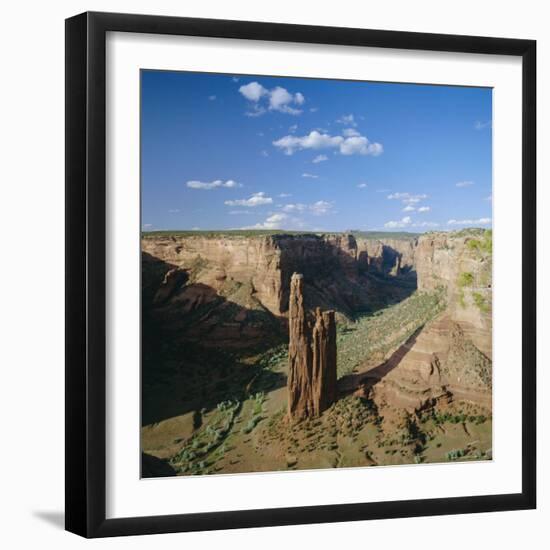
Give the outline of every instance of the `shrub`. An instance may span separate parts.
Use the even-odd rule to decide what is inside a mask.
[[[472,295],[474,300],[475,305],[477,306],[480,311],[484,313],[488,313],[489,309],[489,306],[486,299],[482,296],[482,294],[478,292],[474,292]]]
[[[467,248],[473,251],[477,251],[490,254],[492,253],[492,232],[493,231],[489,230],[484,232],[483,238],[480,239],[478,238],[469,239],[466,244]]]
[[[465,452],[461,449],[450,450],[446,455],[447,459],[451,461],[456,460],[461,457],[465,456]]]
[[[458,282],[458,286],[461,288],[472,285],[474,280],[473,274],[469,272],[463,272],[459,275]]]
[[[458,298],[459,305],[463,308],[467,307],[466,306],[464,295],[464,291],[460,290]]]
[[[481,245],[481,242],[477,239],[471,239],[467,241],[467,248],[470,250],[476,250],[480,249]]]
[[[259,416],[254,416],[247,424],[243,429],[242,432],[245,434],[249,434],[263,418],[262,416],[258,415]]]

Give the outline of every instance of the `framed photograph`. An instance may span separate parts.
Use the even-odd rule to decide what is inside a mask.
[[[528,40],[87,12],[66,20],[66,529],[85,537],[97,537],[526,509],[535,508],[535,238],[535,87],[536,44]]]

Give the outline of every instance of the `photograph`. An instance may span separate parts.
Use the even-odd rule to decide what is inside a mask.
[[[140,69],[141,295],[141,478],[195,476],[384,466],[422,468],[422,464],[493,461],[493,326],[492,322],[493,236],[493,88],[482,87],[161,70]]]

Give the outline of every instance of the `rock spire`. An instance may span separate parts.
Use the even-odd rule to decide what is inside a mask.
[[[303,278],[302,274],[294,273],[291,279],[289,310],[289,357],[288,392],[288,415],[293,420],[298,420],[319,415],[336,400],[336,328],[334,311],[323,311],[316,309],[314,322],[310,324],[304,307]]]

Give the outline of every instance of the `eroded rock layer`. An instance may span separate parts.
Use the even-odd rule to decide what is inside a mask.
[[[491,395],[492,327],[492,237],[490,231],[466,230],[452,233],[432,233],[400,239],[387,237],[373,238],[353,234],[191,235],[159,235],[142,238],[143,321],[165,331],[170,341],[198,342],[201,346],[225,349],[258,348],[285,342],[289,324],[295,323],[290,310],[298,307],[292,298],[291,275],[301,273],[299,306],[303,313],[302,342],[302,364],[312,366],[305,381],[295,380],[296,387],[309,385],[298,392],[305,415],[316,415],[326,405],[313,380],[323,378],[326,359],[332,352],[318,345],[335,324],[329,313],[318,313],[310,326],[306,312],[334,310],[337,322],[353,331],[355,319],[365,313],[383,311],[404,300],[414,292],[441,295],[443,312],[435,323],[419,326],[414,342],[396,341],[381,357],[371,357],[376,367],[385,359],[393,366],[378,384],[378,394],[386,385],[388,399],[409,403],[415,409],[428,399],[442,394],[441,387],[477,401],[486,401]],[[386,332],[398,336],[405,322],[414,324],[417,319],[394,319]],[[371,355],[365,354],[363,369],[370,368]],[[157,334],[148,329],[145,334]]]
[[[295,273],[291,277],[289,309],[289,369],[287,382],[288,392],[288,414],[291,419],[296,420],[319,415],[336,400],[336,328],[334,312],[316,309],[314,325],[308,321],[304,303],[304,292],[303,275]]]

